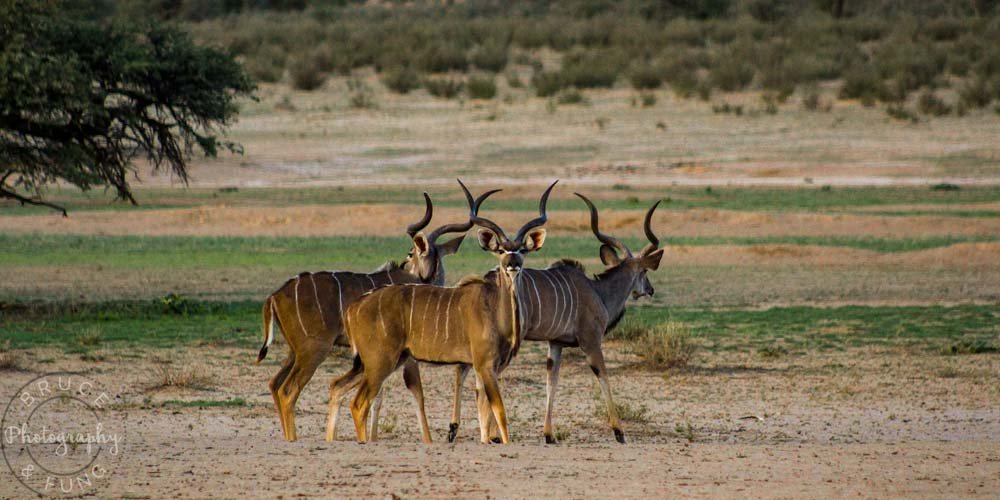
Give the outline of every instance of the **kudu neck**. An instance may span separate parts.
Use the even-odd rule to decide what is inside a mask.
[[[611,268],[599,275],[593,286],[598,294],[610,318],[618,317],[622,312],[632,291],[635,273],[629,266],[622,264]]]
[[[436,269],[436,273],[430,280],[426,281],[421,277],[419,271],[410,259],[404,262],[400,269],[404,272],[413,276],[418,282],[439,286],[444,286],[445,282],[445,271],[443,259],[437,262]]]

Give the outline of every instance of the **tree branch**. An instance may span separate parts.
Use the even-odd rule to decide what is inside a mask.
[[[13,191],[8,190],[4,185],[0,184],[0,197],[13,199],[19,202],[22,206],[26,204],[40,206],[44,206],[61,212],[64,217],[68,217],[66,209],[58,205],[46,201],[23,196]],[[11,173],[9,173],[3,177],[5,178]]]

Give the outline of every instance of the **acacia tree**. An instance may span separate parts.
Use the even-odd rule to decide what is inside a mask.
[[[118,23],[104,24],[69,17],[61,13],[59,2],[40,0],[9,0],[0,4],[0,198],[13,199],[21,203],[48,206],[66,213],[65,209],[44,200],[43,187],[60,181],[87,190],[96,187],[113,188],[118,198],[136,204],[128,181],[137,176],[135,161],[144,157],[154,169],[166,168],[187,183],[187,162],[196,151],[214,157],[220,149],[238,152],[240,145],[217,138],[237,114],[236,97],[251,95],[256,86],[232,56],[194,43],[187,34],[173,27],[137,27]]]

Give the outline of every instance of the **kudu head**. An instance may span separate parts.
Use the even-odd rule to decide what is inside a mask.
[[[413,244],[403,267],[418,276],[421,282],[443,286],[445,278],[442,262],[443,257],[457,252],[464,238],[464,234],[458,237],[443,243],[438,243],[439,237],[447,233],[464,233],[472,227],[480,205],[486,198],[501,190],[491,190],[474,199],[464,184],[459,180],[470,210],[470,218],[468,222],[457,224],[447,224],[439,227],[425,235],[422,231],[429,223],[433,214],[433,204],[428,194],[423,192],[425,200],[425,214],[421,220],[407,227],[407,233],[411,237]]]
[[[496,255],[500,260],[500,271],[514,282],[523,268],[525,254],[539,250],[544,244],[546,232],[542,226],[547,222],[546,207],[548,198],[557,181],[555,181],[544,192],[539,203],[539,216],[523,225],[517,232],[513,239],[507,237],[503,230],[495,223],[477,215],[472,218],[473,223],[481,227],[479,234],[479,243],[483,249]]]
[[[586,203],[590,211],[590,223],[593,233],[602,244],[600,248],[600,257],[603,263],[610,268],[624,266],[632,278],[631,293],[633,298],[637,299],[643,296],[652,296],[655,291],[646,275],[648,270],[657,270],[663,254],[663,250],[658,248],[659,241],[652,231],[650,226],[653,213],[660,202],[658,201],[650,207],[645,216],[644,223],[644,231],[649,242],[637,257],[626,245],[616,238],[607,235],[600,232],[598,222],[599,218],[597,209],[591,201],[580,193],[574,193]]]

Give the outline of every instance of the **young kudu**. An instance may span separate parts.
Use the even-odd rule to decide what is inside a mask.
[[[617,239],[599,232],[598,211],[591,201],[578,193],[574,193],[586,203],[590,211],[592,231],[601,243],[600,256],[607,269],[593,278],[588,277],[579,263],[564,259],[545,269],[523,269],[521,282],[524,287],[521,292],[525,340],[549,342],[546,412],[543,432],[547,443],[555,443],[552,415],[563,347],[580,347],[586,356],[591,369],[598,378],[605,401],[610,424],[617,440],[624,444],[624,437],[609,386],[602,348],[603,337],[623,316],[629,295],[636,299],[653,295],[654,290],[646,275],[648,270],[657,270],[664,251],[658,248],[659,242],[649,226],[658,202],[646,212],[643,228],[649,243],[638,256],[634,256],[628,247]],[[448,441],[454,441],[460,419],[460,390],[468,370],[464,367],[457,367],[453,414]],[[486,276],[486,281],[494,280],[493,271]],[[481,431],[484,423],[480,420]]]
[[[443,258],[458,251],[465,235],[443,243],[437,243],[438,238],[447,233],[463,233],[472,227],[472,222],[442,225],[426,235],[421,231],[430,223],[433,213],[433,203],[425,192],[425,214],[421,220],[407,227],[413,246],[403,264],[388,263],[372,273],[334,272],[302,273],[286,282],[266,299],[263,306],[263,326],[265,339],[258,356],[258,363],[264,359],[274,338],[276,325],[280,329],[288,344],[289,352],[281,368],[268,384],[278,411],[285,440],[294,441],[297,437],[295,423],[295,404],[303,388],[336,345],[349,346],[344,334],[342,319],[344,311],[365,293],[380,286],[397,283],[426,283],[442,285],[445,278]],[[404,383],[417,396],[419,411],[423,413],[419,371],[415,363],[409,363],[404,371]],[[462,185],[473,217],[476,204],[466,188]],[[423,432],[429,437],[426,419],[422,418]]]
[[[486,219],[474,215],[473,222],[480,227],[479,240],[481,247],[499,257],[500,266],[493,281],[474,278],[464,280],[455,287],[397,285],[380,288],[366,295],[346,311],[345,328],[355,354],[353,369],[331,383],[327,439],[334,440],[340,397],[356,385],[360,385],[351,406],[358,442],[368,441],[365,424],[372,400],[379,392],[384,379],[409,359],[441,364],[471,365],[477,374],[477,388],[483,397],[478,398],[480,417],[484,422],[492,416],[496,419],[502,443],[509,442],[506,416],[497,377],[517,352],[523,334],[519,294],[524,254],[541,249],[545,241],[546,203],[555,181],[542,195],[539,205],[539,216],[520,228],[513,239],[508,238],[500,227]],[[488,436],[483,432],[480,439],[488,443]]]

